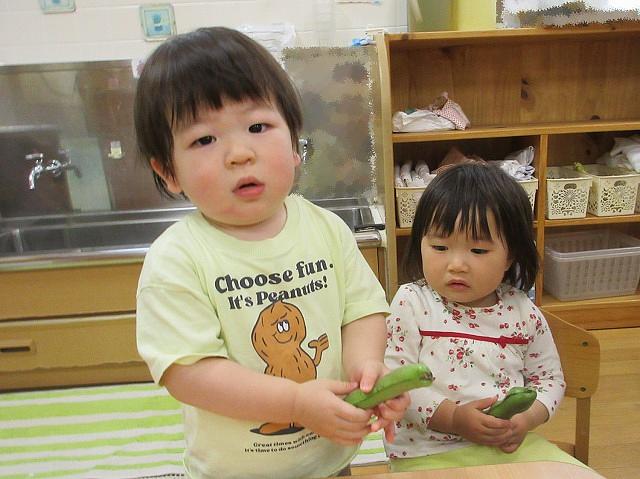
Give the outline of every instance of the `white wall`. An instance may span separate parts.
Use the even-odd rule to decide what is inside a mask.
[[[178,34],[198,27],[220,25],[236,28],[243,24],[262,25],[279,22],[286,22],[295,25],[297,46],[317,45],[322,39],[327,23],[316,11],[332,8],[333,15],[330,21],[335,27],[330,34],[335,45],[345,46],[350,44],[352,38],[362,37],[367,28],[384,28],[390,32],[406,32],[406,0],[382,0],[374,4],[369,0],[346,3],[340,0],[212,0],[204,1],[174,0],[170,2],[159,0],[76,0],[76,12],[43,15],[38,0],[0,0],[0,65],[121,59],[145,57],[159,43],[145,41],[139,24],[139,8],[140,4],[173,3]]]

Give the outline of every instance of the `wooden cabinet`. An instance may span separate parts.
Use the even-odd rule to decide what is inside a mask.
[[[81,317],[0,322],[0,389],[23,389],[27,388],[143,381],[151,380],[148,370],[137,353],[134,313],[120,315],[101,315]]]
[[[540,256],[544,257],[545,235],[555,232],[611,227],[640,238],[640,214],[606,217],[587,214],[587,218],[550,220],[545,217],[547,167],[569,165],[574,162],[595,163],[599,156],[612,148],[614,138],[640,133],[640,103],[637,99],[637,88],[640,75],[640,26],[628,23],[563,29],[521,29],[480,32],[435,32],[379,35],[376,39],[381,73],[385,197],[389,281],[392,297],[403,278],[398,266],[410,228],[397,228],[393,173],[394,166],[409,160],[425,159],[431,168],[435,168],[450,148],[455,145],[466,154],[477,154],[487,159],[502,159],[507,153],[530,145],[535,147],[534,165],[539,182],[534,213],[537,245]],[[640,326],[640,290],[631,295],[582,301],[559,301],[543,291],[544,264],[536,282],[536,303],[579,325],[590,328]],[[395,111],[428,106],[444,90],[461,106],[472,125],[465,130],[437,131],[419,133],[392,133],[392,116]]]
[[[101,264],[72,264],[61,261],[59,267],[35,269],[19,269],[0,271],[0,321],[22,318],[57,317],[63,316],[129,312],[135,310],[135,298],[138,279],[142,265],[142,257],[136,261]]]
[[[383,285],[385,284],[384,277],[385,268],[384,267],[384,249],[375,247],[365,247],[360,249],[361,252],[374,273],[378,278]]]
[[[148,370],[137,351],[135,333],[135,295],[142,259],[135,261],[100,264],[62,264],[51,268],[0,271],[0,380],[0,390],[143,381],[151,380]]]

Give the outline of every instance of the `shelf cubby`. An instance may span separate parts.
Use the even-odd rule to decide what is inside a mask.
[[[545,233],[588,228],[614,228],[640,238],[640,213],[607,217],[588,214],[583,219],[546,219],[546,167],[571,165],[575,162],[595,163],[601,155],[612,148],[614,139],[640,133],[640,102],[633,100],[637,95],[637,80],[640,74],[640,25],[633,22],[565,28],[531,28],[468,32],[433,32],[379,35],[376,39],[382,86],[383,157],[388,261],[386,275],[389,298],[394,295],[402,276],[398,268],[411,228],[398,228],[396,221],[393,169],[404,162],[425,158],[431,168],[435,168],[448,149],[455,145],[466,154],[476,153],[488,159],[500,159],[509,152],[530,145],[535,147],[535,177],[539,180],[534,213],[534,225],[539,256],[544,259]],[[559,301],[544,291],[544,263],[536,282],[536,303],[551,311],[558,311],[573,322],[589,328],[640,326],[640,294],[576,301]],[[392,133],[392,114],[398,111],[429,106],[443,92],[462,107],[471,124],[467,129],[410,133]]]

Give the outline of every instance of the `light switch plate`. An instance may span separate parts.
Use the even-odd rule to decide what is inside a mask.
[[[40,7],[43,12],[47,14],[52,13],[62,13],[71,12],[75,11],[75,0],[40,0]]]
[[[140,17],[142,29],[146,40],[152,41],[163,40],[176,33],[176,29],[173,8],[171,4],[154,4],[150,5],[140,5]]]

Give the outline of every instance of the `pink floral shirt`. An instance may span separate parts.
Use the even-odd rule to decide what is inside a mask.
[[[410,283],[400,287],[391,305],[391,315],[387,317],[387,345],[385,361],[389,368],[394,369],[404,364],[425,363],[436,377],[431,387],[416,389],[411,392],[411,404],[404,417],[396,426],[396,438],[394,443],[385,443],[386,454],[392,458],[416,457],[444,452],[471,444],[458,435],[442,433],[429,429],[429,421],[443,399],[463,403],[498,395],[500,400],[512,386],[532,386],[538,391],[537,399],[547,407],[550,416],[554,414],[564,395],[565,385],[558,353],[547,323],[541,313],[524,292],[505,284],[497,288],[498,304],[487,308],[472,308],[447,301],[425,283]]]

